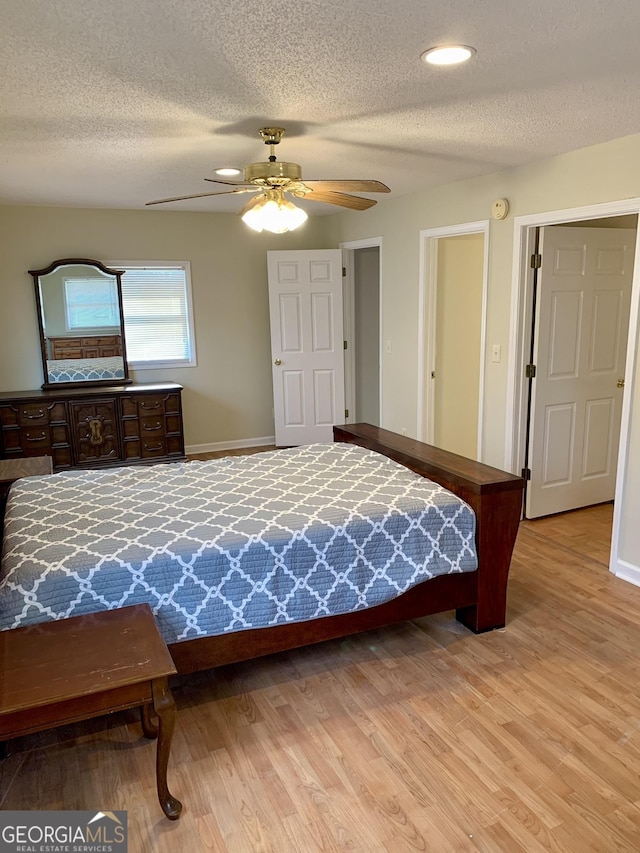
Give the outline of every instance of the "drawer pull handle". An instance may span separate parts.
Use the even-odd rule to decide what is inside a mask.
[[[146,442],[144,444],[144,449],[148,451],[153,451],[162,449],[162,443],[150,444]]]
[[[26,436],[26,440],[30,442],[36,442],[41,441],[46,438],[46,434],[43,430],[40,435],[36,437]]]
[[[150,425],[143,423],[142,428],[146,431],[155,431],[159,430],[163,427],[162,426],[160,422],[156,422],[156,424],[154,425]]]
[[[153,404],[147,404],[143,401],[141,401],[140,404],[141,408],[148,410],[156,410],[160,408],[160,402],[157,402]]]
[[[41,409],[36,413],[29,414],[28,410],[23,410],[23,416],[27,419],[38,419],[44,417],[45,413],[44,410]]]

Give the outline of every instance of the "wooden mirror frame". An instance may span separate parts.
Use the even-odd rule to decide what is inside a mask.
[[[67,258],[54,261],[44,269],[27,271],[33,277],[35,292],[38,324],[40,339],[44,381],[41,387],[45,389],[66,388],[78,386],[115,385],[129,384],[133,381],[129,377],[126,349],[121,279],[123,271],[109,268],[97,260],[82,258]],[[81,266],[92,267],[106,275],[114,277],[116,281],[120,326],[120,341],[123,365],[123,378],[87,379],[80,379],[62,382],[50,382],[49,378],[47,340],[44,322],[44,313],[41,292],[41,278],[64,266]],[[76,337],[88,337],[79,333]]]

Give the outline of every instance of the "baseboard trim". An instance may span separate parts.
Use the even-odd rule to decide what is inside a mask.
[[[204,444],[192,445],[185,446],[185,453],[189,455],[246,448],[252,447],[269,446],[275,444],[275,436],[268,436],[227,441]]]
[[[614,564],[611,570],[614,575],[619,578],[640,587],[640,567],[619,559]]]

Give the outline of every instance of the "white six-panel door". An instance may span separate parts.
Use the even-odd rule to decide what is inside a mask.
[[[290,446],[320,442],[332,442],[332,425],[344,422],[344,379],[342,261],[340,250],[312,250],[308,251],[268,251],[268,270],[276,446]]]
[[[539,276],[536,315],[535,353],[536,376],[533,383],[529,464],[531,478],[527,488],[526,515],[531,518],[612,500],[614,495],[623,390],[620,383],[624,376],[636,231],[632,229],[547,227],[541,229],[542,265]]]

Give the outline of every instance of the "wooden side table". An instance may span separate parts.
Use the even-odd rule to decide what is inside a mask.
[[[146,737],[158,738],[156,762],[157,790],[161,807],[168,818],[178,819],[183,806],[169,791],[167,784],[167,767],[176,714],[175,705],[168,686],[168,676],[177,672],[148,604],[144,604],[28,626],[0,632],[0,741],[140,705],[143,731]]]

